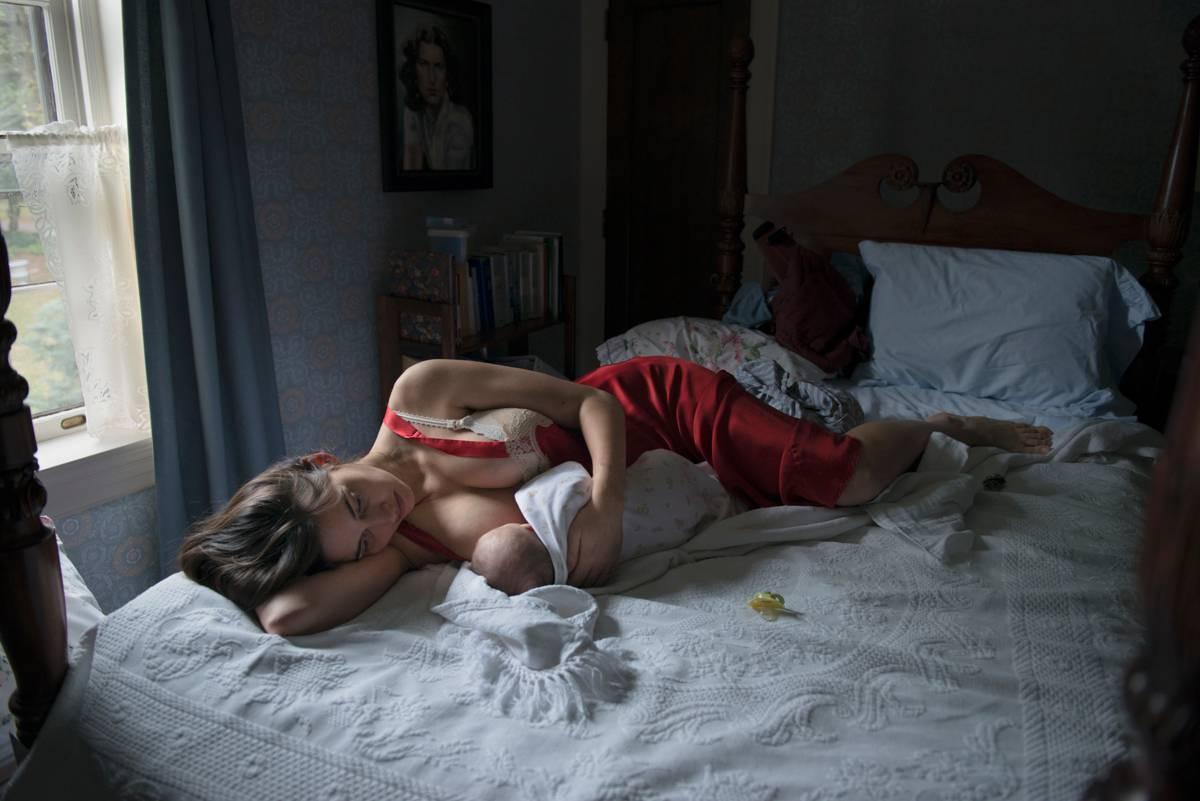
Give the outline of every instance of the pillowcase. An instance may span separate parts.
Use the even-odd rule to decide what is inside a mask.
[[[741,326],[723,323],[712,318],[674,317],[645,322],[603,342],[595,350],[601,366],[611,364],[639,356],[673,356],[697,363],[715,371],[724,370],[732,374],[748,361],[767,359],[777,362],[795,377],[815,381],[823,379],[827,374],[815,365],[776,343],[769,335]]]
[[[1117,383],[1140,346],[1145,322],[1158,318],[1158,309],[1134,277],[1111,258],[880,243],[867,241],[859,249],[874,280],[868,321],[874,344],[873,358],[856,372],[856,377],[894,385],[920,387],[1012,402],[1030,408],[1075,416],[1132,414],[1132,404],[1119,393]]]
[[[60,566],[63,579],[67,625],[67,642],[69,648],[73,648],[83,634],[102,620],[104,615],[92,592],[87,587],[78,571],[67,556],[59,539],[58,543]],[[9,698],[16,688],[14,677],[4,651],[0,649],[0,719],[0,787],[8,780],[16,767],[9,734],[13,729],[13,722],[8,707]],[[49,526],[53,525],[48,518],[44,518]]]
[[[768,232],[770,224],[766,223],[755,230],[755,238],[781,287],[770,303],[774,317],[776,340],[828,372],[844,372],[866,357],[870,346],[866,334],[859,324],[858,301],[846,280],[832,265],[830,259],[798,244],[784,228]]]

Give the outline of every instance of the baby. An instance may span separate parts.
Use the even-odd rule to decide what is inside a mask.
[[[502,525],[482,535],[471,556],[471,567],[495,588],[513,596],[542,585],[567,582],[567,533],[577,513],[590,500],[591,478],[583,466],[575,462],[565,462],[531,480],[516,492],[516,502],[527,522]],[[671,451],[659,450],[644,453],[627,471],[621,561],[682,544],[706,525],[738,511],[736,503],[705,465],[698,465]]]

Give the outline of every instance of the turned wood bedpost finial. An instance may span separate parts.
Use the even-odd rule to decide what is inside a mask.
[[[1173,269],[1181,258],[1191,219],[1192,202],[1196,187],[1196,167],[1200,125],[1200,15],[1187,26],[1182,41],[1187,57],[1181,66],[1184,88],[1174,135],[1169,149],[1153,211],[1149,221],[1147,236],[1150,245],[1148,255],[1150,269],[1144,281],[1158,301],[1169,302],[1171,293],[1177,282]]]
[[[724,176],[719,201],[719,228],[716,270],[712,278],[718,297],[717,318],[721,317],[728,308],[740,283],[743,246],[741,235],[744,225],[743,212],[747,188],[746,179],[746,97],[750,74],[749,67],[754,55],[753,43],[748,37],[740,35],[733,38],[730,49],[731,65],[730,79],[731,103]]]
[[[1181,66],[1184,86],[1175,128],[1170,144],[1153,210],[1147,220],[1146,230],[1148,270],[1140,278],[1163,314],[1163,318],[1146,325],[1142,354],[1127,374],[1128,380],[1148,388],[1143,398],[1139,402],[1139,418],[1161,430],[1165,422],[1173,394],[1178,358],[1168,346],[1167,322],[1178,281],[1174,271],[1181,258],[1191,221],[1193,198],[1196,188],[1197,149],[1200,141],[1200,15],[1191,21],[1181,39],[1188,56]]]
[[[17,686],[9,705],[14,717],[18,739],[25,747],[31,746],[47,715],[67,670],[65,607],[56,540],[53,530],[40,519],[47,495],[36,475],[35,440],[30,409],[25,403],[29,385],[10,365],[9,354],[18,332],[6,316],[12,292],[6,244],[0,235],[0,379],[0,642],[6,652]]]

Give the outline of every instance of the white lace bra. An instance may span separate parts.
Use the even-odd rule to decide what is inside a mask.
[[[512,408],[502,408],[481,411],[456,419],[437,418],[397,411],[393,412],[400,418],[413,425],[420,425],[458,431],[467,430],[493,441],[504,442],[509,457],[521,463],[523,480],[527,480],[549,468],[551,463],[539,446],[536,432],[539,427],[553,425],[553,421],[546,416],[528,409]]]

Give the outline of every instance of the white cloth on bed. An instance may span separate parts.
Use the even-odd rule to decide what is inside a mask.
[[[1003,490],[977,492],[962,518],[979,545],[966,558],[947,565],[896,533],[871,525],[865,511],[790,507],[756,510],[721,520],[678,548],[628,561],[588,615],[590,643],[634,671],[620,700],[593,702],[572,719],[534,721],[509,713],[495,688],[537,674],[503,646],[494,650],[493,677],[480,677],[474,655],[479,634],[431,614],[457,575],[449,566],[410,573],[356,621],[329,632],[290,640],[265,634],[231,603],[176,574],[102,621],[83,661],[73,669],[39,743],[14,780],[9,798],[176,798],[637,799],[667,801],[685,798],[826,801],[856,798],[1005,799],[1044,801],[1078,797],[1089,776],[1125,752],[1119,675],[1136,639],[1133,575],[1143,496],[1149,485],[1149,437],[1141,426],[1116,423],[1127,431],[1083,434],[1106,453],[1077,460],[1010,461]],[[780,592],[801,616],[767,623],[745,606],[760,589]],[[963,468],[990,470],[988,449],[969,449]],[[840,537],[820,537],[846,525]]]
[[[668,450],[652,450],[642,454],[626,471],[621,562],[651,552],[678,546],[695,534],[699,528],[741,510],[742,506],[724,489],[706,464],[697,464]],[[590,500],[592,479],[586,469],[578,462],[565,462],[528,481],[516,492],[515,499],[526,521],[530,524],[550,555],[556,584],[565,584],[568,576],[567,547],[569,529],[581,508]]]
[[[567,585],[567,538],[572,521],[590,497],[591,477],[580,463],[567,462],[531,480],[519,489],[515,496],[522,513],[550,554],[556,582],[512,597],[491,587],[467,565],[462,566],[431,611],[461,628],[462,656],[479,688],[484,688],[488,704],[498,713],[540,724],[583,720],[597,704],[622,700],[633,683],[634,669],[626,652],[599,647],[592,636],[599,605],[589,592]],[[673,452],[657,449],[643,454],[627,471],[621,568],[615,581],[628,590],[661,576],[669,567],[691,558],[682,548],[704,527],[705,537],[699,548],[708,551],[764,544],[755,537],[772,529],[762,525],[768,515],[751,515],[751,525],[721,527],[711,525],[743,507],[722,487],[706,464],[696,464]],[[798,525],[798,515],[789,513],[786,540],[833,538],[866,523],[865,515],[806,507],[805,525]],[[501,667],[506,659],[516,659],[531,671],[505,672]],[[612,588],[595,588],[590,592],[604,594]]]
[[[916,471],[902,475],[866,508],[875,524],[898,534],[940,560],[949,561],[966,557],[977,544],[976,534],[967,525],[964,514],[973,506],[976,494],[990,482],[1002,483],[1009,470],[1020,466],[1046,462],[1072,462],[1089,456],[1098,457],[1107,453],[1121,453],[1127,458],[1152,460],[1165,444],[1162,435],[1147,427],[1114,420],[1092,420],[1056,435],[1051,453],[1045,455],[1014,453],[991,447],[970,447],[942,434],[933,434]]]
[[[827,382],[830,388],[848,393],[858,402],[868,420],[893,419],[924,419],[938,411],[967,416],[975,415],[1004,420],[1021,421],[1050,428],[1057,435],[1067,433],[1083,424],[1096,419],[1108,419],[1134,423],[1135,417],[1111,415],[1101,418],[1087,418],[991,399],[984,399],[920,387],[874,386],[844,379],[834,379]]]

